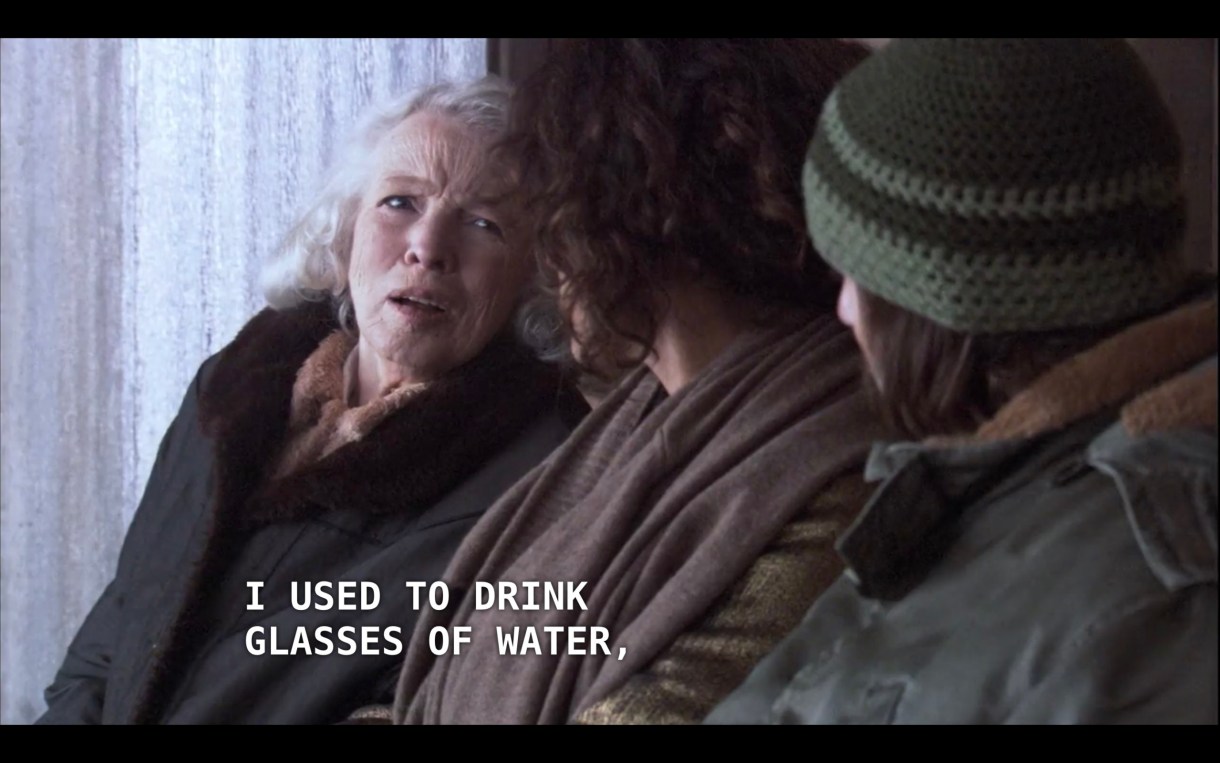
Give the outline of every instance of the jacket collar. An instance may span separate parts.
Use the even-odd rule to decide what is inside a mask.
[[[1133,325],[1049,370],[1016,396],[971,436],[961,439],[944,438],[930,441],[932,445],[964,445],[1034,437],[1043,433],[1059,430],[1077,421],[1128,402],[1142,410],[1131,422],[1147,430],[1195,424],[1215,426],[1216,395],[1210,395],[1210,418],[1205,395],[1199,395],[1198,407],[1172,420],[1159,420],[1157,414],[1172,415],[1161,403],[1200,391],[1186,377],[1197,363],[1217,351],[1217,301],[1213,298],[1194,303]]]
[[[1004,482],[1022,483],[1031,470],[1054,470],[1068,452],[1079,452],[1114,424],[1117,409],[1123,436],[1136,437],[1158,431],[1189,427],[1216,430],[1216,364],[1199,369],[1199,362],[1217,351],[1217,307],[1215,298],[1192,304],[1133,325],[1048,371],[1013,399],[971,436],[875,445],[867,462],[865,479],[884,482],[857,519],[840,540],[837,548],[848,564],[848,573],[866,597],[900,599],[925,576],[951,544],[960,512],[986,494],[1007,489]],[[1080,459],[1074,459],[1063,468],[1079,468]]]
[[[277,480],[270,477],[287,432],[298,374],[315,350],[337,329],[328,305],[310,305],[290,311],[260,313],[223,353],[201,399],[202,421],[216,443],[218,489],[217,509],[220,523],[247,526],[301,518],[322,509],[347,510],[377,514],[423,509],[442,496],[523,430],[546,406],[556,404],[563,387],[557,369],[536,359],[507,334],[494,340],[480,355],[444,378],[429,383],[392,416],[377,423],[375,431]]]

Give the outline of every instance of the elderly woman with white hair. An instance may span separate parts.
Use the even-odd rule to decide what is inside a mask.
[[[86,619],[46,695],[45,723],[325,723],[346,719],[355,708],[388,700],[426,592],[403,583],[436,580],[467,531],[496,498],[563,440],[583,412],[583,403],[527,336],[542,316],[530,314],[531,261],[509,237],[514,212],[491,148],[504,129],[507,87],[489,78],[469,86],[439,85],[414,93],[369,118],[264,273],[269,307],[254,318],[229,346],[203,364],[166,436],[120,557],[116,575]]]

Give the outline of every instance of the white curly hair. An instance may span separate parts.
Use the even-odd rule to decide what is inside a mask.
[[[308,301],[335,300],[339,324],[347,329],[355,328],[353,307],[348,284],[348,270],[359,202],[375,170],[375,150],[384,136],[413,114],[426,111],[454,118],[465,126],[498,138],[506,132],[511,89],[502,79],[491,75],[470,83],[439,83],[420,88],[366,112],[326,175],[318,192],[310,199],[262,270],[260,284],[268,304],[277,309],[288,309]],[[560,318],[553,304],[532,291],[522,299],[514,321],[519,339],[546,360],[558,360],[564,356]]]

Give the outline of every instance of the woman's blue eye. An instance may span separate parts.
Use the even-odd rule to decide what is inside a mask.
[[[485,218],[473,218],[472,223],[475,227],[489,232],[499,237],[503,237],[503,233],[500,227],[494,222]]]
[[[386,206],[392,209],[400,210],[419,211],[419,205],[415,197],[400,195],[392,195],[382,200],[381,205]]]

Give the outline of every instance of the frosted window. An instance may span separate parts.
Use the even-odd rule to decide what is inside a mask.
[[[263,304],[255,286],[258,268],[361,109],[368,103],[433,80],[481,77],[487,66],[483,39],[267,40],[4,40],[0,45],[2,159],[0,163],[0,322],[2,326],[0,368],[0,723],[33,721],[44,709],[42,696],[73,634],[114,570],[121,541],[138,501],[162,436],[201,360],[221,348]]]

